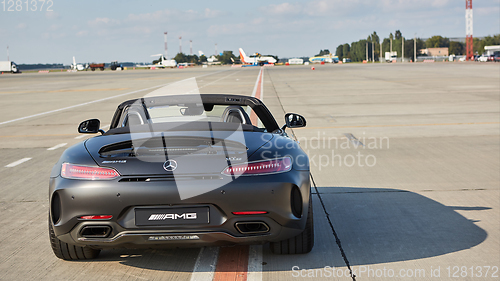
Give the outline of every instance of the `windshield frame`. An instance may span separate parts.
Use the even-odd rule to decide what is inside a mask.
[[[125,101],[118,106],[111,122],[110,129],[120,128],[120,121],[125,113],[125,111],[130,105],[138,106],[142,106],[146,116],[143,116],[148,120],[152,119],[148,115],[148,105],[160,106],[184,104],[195,103],[201,100],[204,106],[209,107],[215,105],[231,105],[248,106],[253,110],[264,126],[267,132],[274,132],[280,129],[276,121],[266,106],[259,99],[252,97],[236,95],[210,94],[192,94],[188,95],[177,95],[142,98]]]

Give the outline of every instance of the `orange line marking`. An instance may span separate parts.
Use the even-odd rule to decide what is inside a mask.
[[[249,246],[245,245],[244,246],[224,247],[220,248],[218,260],[214,276],[214,281],[247,281],[247,276],[249,253]]]
[[[263,73],[263,69],[261,69],[260,73],[259,71],[259,76],[258,80],[257,87],[255,94],[255,98],[260,99],[261,97],[262,79]],[[252,111],[251,114],[250,118],[252,125],[257,126],[258,126],[258,118],[254,111]]]

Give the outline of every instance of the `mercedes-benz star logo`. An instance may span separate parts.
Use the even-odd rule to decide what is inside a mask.
[[[177,163],[175,160],[166,160],[168,161],[164,162],[163,167],[165,170],[171,172],[177,169],[178,164]]]

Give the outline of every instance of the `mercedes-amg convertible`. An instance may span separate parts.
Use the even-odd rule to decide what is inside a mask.
[[[296,142],[285,133],[286,128],[304,127],[307,121],[299,114],[289,113],[285,115],[285,124],[280,127],[267,108],[259,99],[235,95],[197,94],[153,97],[125,101],[116,109],[108,131],[101,130],[98,118],[82,122],[77,130],[81,133],[100,134],[67,149],[52,169],[49,187],[49,234],[53,251],[58,258],[68,260],[91,259],[97,257],[102,248],[129,248],[192,247],[212,245],[270,243],[271,250],[278,254],[298,254],[311,252],[314,242],[313,222],[308,157]]]

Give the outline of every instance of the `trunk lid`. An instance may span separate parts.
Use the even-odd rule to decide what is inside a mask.
[[[115,168],[122,176],[167,176],[190,175],[219,175],[227,165],[245,162],[254,153],[273,138],[273,134],[258,132],[238,132],[218,131],[180,132],[154,133],[140,133],[99,136],[86,141],[85,146],[90,154],[99,166]],[[174,166],[164,167],[173,164],[167,160],[175,160]]]

